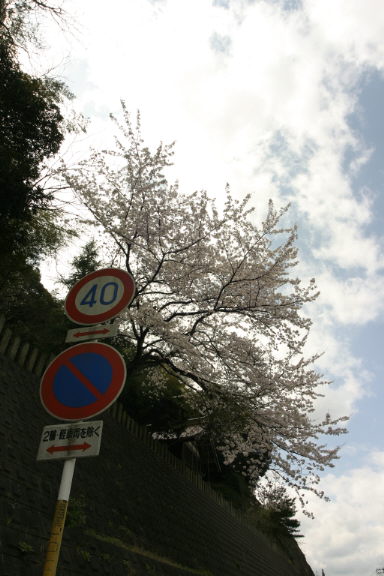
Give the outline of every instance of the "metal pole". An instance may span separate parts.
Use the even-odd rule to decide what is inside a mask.
[[[76,460],[76,458],[65,459],[64,463],[59,491],[54,514],[51,530],[50,538],[47,549],[45,563],[43,571],[43,576],[56,576],[57,565],[59,557],[67,510]]]

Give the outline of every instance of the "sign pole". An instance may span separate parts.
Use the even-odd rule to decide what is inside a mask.
[[[57,567],[60,551],[68,504],[76,461],[76,458],[69,458],[64,461],[64,463],[60,485],[51,530],[50,539],[48,545],[43,573],[43,576],[56,576]]]
[[[116,400],[123,388],[126,376],[126,367],[123,357],[111,346],[96,342],[90,343],[78,344],[63,352],[52,361],[46,369],[42,377],[40,387],[40,398],[46,411],[59,420],[80,421],[103,412]],[[113,326],[95,326],[119,315],[133,300],[136,290],[134,279],[128,272],[119,269],[106,268],[87,275],[73,286],[66,298],[64,308],[67,315],[73,322],[88,327],[69,331],[66,341],[70,342],[77,339],[95,339],[114,336],[117,329]],[[64,462],[62,474],[42,576],[56,576],[59,557],[76,458],[67,458]],[[49,426],[44,429],[37,459],[47,459],[47,454],[62,453],[77,450],[85,451],[92,447],[85,439],[94,435],[98,438],[102,427],[102,421],[96,428],[92,427],[86,429],[84,438],[81,429],[69,430],[61,424],[57,439],[57,428]],[[79,438],[79,434],[84,441],[81,445],[75,441],[63,444],[63,440]],[[95,456],[99,452],[99,441],[95,446]],[[44,448],[45,441],[52,444]]]

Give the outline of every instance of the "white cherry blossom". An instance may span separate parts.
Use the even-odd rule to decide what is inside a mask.
[[[250,196],[241,201],[234,199],[228,187],[224,206],[219,210],[204,190],[188,194],[166,180],[163,172],[172,160],[172,145],[161,145],[152,153],[141,139],[139,114],[134,127],[123,102],[124,124],[118,123],[122,139],[116,139],[115,151],[94,152],[75,169],[67,169],[66,181],[92,214],[95,222],[103,231],[114,263],[126,268],[135,279],[137,291],[126,315],[123,332],[133,351],[128,370],[161,365],[182,380],[192,402],[202,416],[202,424],[215,440],[228,464],[242,453],[245,474],[252,485],[257,484],[263,460],[268,457],[270,473],[302,494],[304,489],[317,492],[318,472],[332,465],[337,456],[337,448],[328,448],[323,439],[346,431],[328,413],[320,422],[314,418],[314,405],[324,381],[313,367],[316,357],[305,358],[303,352],[311,322],[302,312],[302,307],[316,298],[317,292],[314,280],[305,285],[292,273],[297,261],[296,228],[280,228],[281,218],[287,209],[276,210],[271,201],[262,224],[257,224]]]

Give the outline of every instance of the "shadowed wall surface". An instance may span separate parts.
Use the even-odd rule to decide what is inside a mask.
[[[116,406],[98,418],[105,420],[100,456],[77,460],[57,576],[105,576],[172,576],[194,574],[204,576],[314,576],[295,542],[287,555],[254,528],[250,528],[241,518],[224,505],[200,479],[181,464],[163,447],[155,443]],[[43,426],[57,423],[42,408],[39,397],[39,376],[17,365],[3,350],[0,360],[0,576],[41,576],[62,469],[63,461],[36,462],[36,455]]]

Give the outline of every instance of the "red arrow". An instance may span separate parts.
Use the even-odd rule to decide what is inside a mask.
[[[86,332],[78,332],[74,334],[74,337],[80,337],[92,335],[104,334],[108,334],[110,331],[109,329],[105,328],[101,330],[90,331]]]
[[[82,450],[84,451],[91,447],[91,445],[85,442],[83,444],[77,445],[74,444],[62,446],[50,446],[47,450],[51,455],[55,452],[65,451]]]

